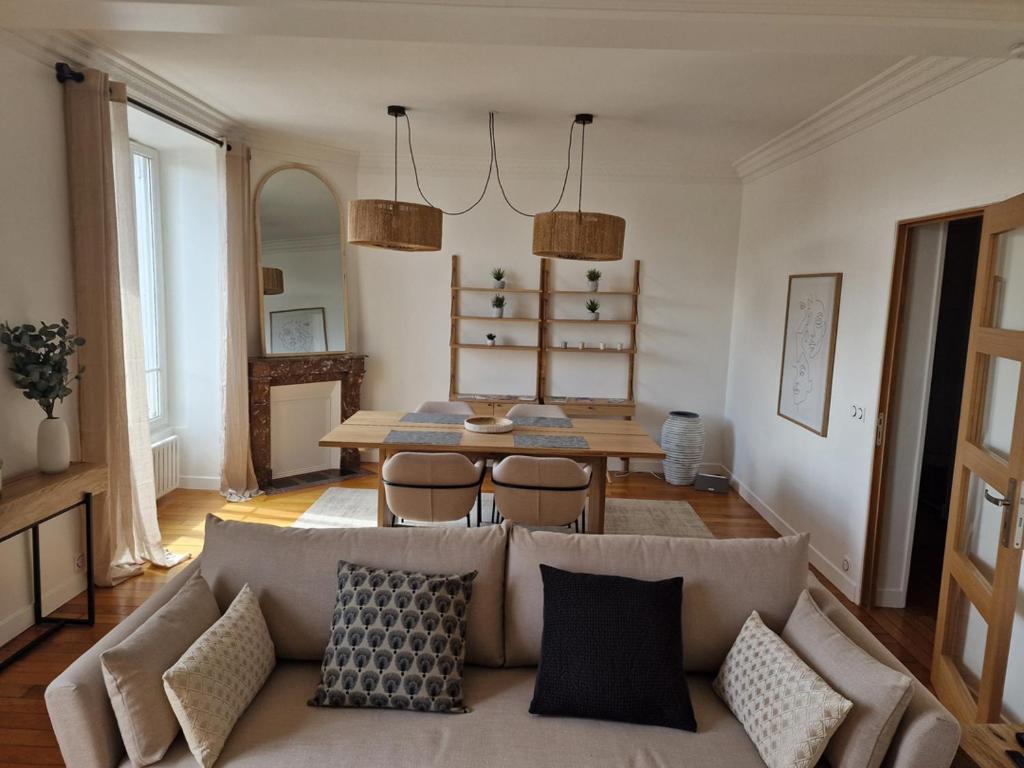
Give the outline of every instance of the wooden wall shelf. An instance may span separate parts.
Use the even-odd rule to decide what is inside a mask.
[[[451,318],[449,399],[470,403],[477,412],[484,414],[502,414],[516,403],[547,403],[560,405],[571,417],[620,417],[631,419],[635,415],[634,386],[637,343],[638,306],[640,291],[640,262],[634,261],[632,290],[553,290],[551,271],[554,261],[550,259],[539,259],[539,289],[517,288],[496,289],[492,287],[459,285],[459,257],[453,254],[451,272]],[[628,366],[627,391],[625,398],[590,398],[550,395],[549,369],[547,352],[555,353],[596,354],[625,356]],[[531,352],[536,355],[536,391],[533,396],[501,395],[461,392],[459,386],[458,371],[459,352],[464,349],[477,350]],[[538,318],[514,317],[497,318],[461,314],[459,295],[464,292],[520,294],[535,294],[539,296]],[[588,347],[583,348],[552,346],[547,332],[556,324],[623,326],[629,330],[628,347],[623,349]],[[536,345],[494,345],[464,343],[460,340],[459,325],[461,321],[490,322],[535,323],[538,330]],[[552,316],[552,301],[555,296],[587,296],[630,297],[628,313],[624,319],[557,318]]]

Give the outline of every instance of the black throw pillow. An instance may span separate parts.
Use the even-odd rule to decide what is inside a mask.
[[[669,727],[694,732],[697,728],[684,673],[681,616],[683,578],[649,582],[624,577],[567,572],[541,563],[544,592],[543,625],[541,659],[530,709],[531,714],[571,716]]]

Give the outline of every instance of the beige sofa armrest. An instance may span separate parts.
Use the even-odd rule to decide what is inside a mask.
[[[907,674],[913,679],[914,692],[909,705],[902,719],[883,763],[886,768],[949,768],[955,756],[960,740],[960,724],[933,695],[876,637],[825,587],[813,575],[808,578],[808,588],[817,605],[840,630],[878,661]]]
[[[100,665],[100,656],[104,651],[122,641],[170,599],[199,567],[198,558],[179,573],[52,681],[45,691],[46,706],[65,763],[81,768],[115,768],[121,761],[125,750],[105,686]]]

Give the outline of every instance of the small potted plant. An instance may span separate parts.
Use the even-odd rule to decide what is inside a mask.
[[[586,276],[588,283],[588,289],[592,292],[597,292],[599,287],[599,282],[603,274],[598,269],[590,269],[586,272]]]
[[[491,274],[493,279],[493,287],[496,289],[504,289],[506,284],[505,279],[505,269],[498,267],[491,270]]]
[[[595,299],[589,299],[586,303],[586,308],[590,315],[590,320],[599,320],[599,311],[600,303]]]
[[[71,333],[67,319],[62,319],[60,323],[35,325],[27,324],[12,326],[6,323],[0,324],[0,340],[7,348],[15,386],[22,390],[25,398],[36,401],[47,416],[40,424],[37,437],[37,458],[40,470],[45,473],[55,474],[65,471],[70,466],[70,442],[66,423],[54,413],[55,406],[71,393],[70,383],[81,378],[85,368],[80,365],[75,373],[69,368],[69,359],[86,341]]]
[[[500,294],[496,294],[492,299],[491,303],[492,309],[492,317],[497,318],[502,318],[503,316],[504,308],[506,304],[506,300],[504,296]]]
[[[487,346],[495,347],[496,339],[496,334],[492,333],[486,333]]]

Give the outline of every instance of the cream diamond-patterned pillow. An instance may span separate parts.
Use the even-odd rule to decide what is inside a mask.
[[[275,650],[256,597],[246,584],[220,619],[193,643],[185,653],[163,676],[164,688],[171,706],[182,728],[191,752],[203,768],[209,768],[217,759],[235,723],[262,687],[276,664]]]
[[[747,620],[714,681],[714,689],[742,724],[768,768],[814,768],[830,740],[852,707],[852,703],[833,690],[784,643],[781,638],[764,625],[755,611]]]

